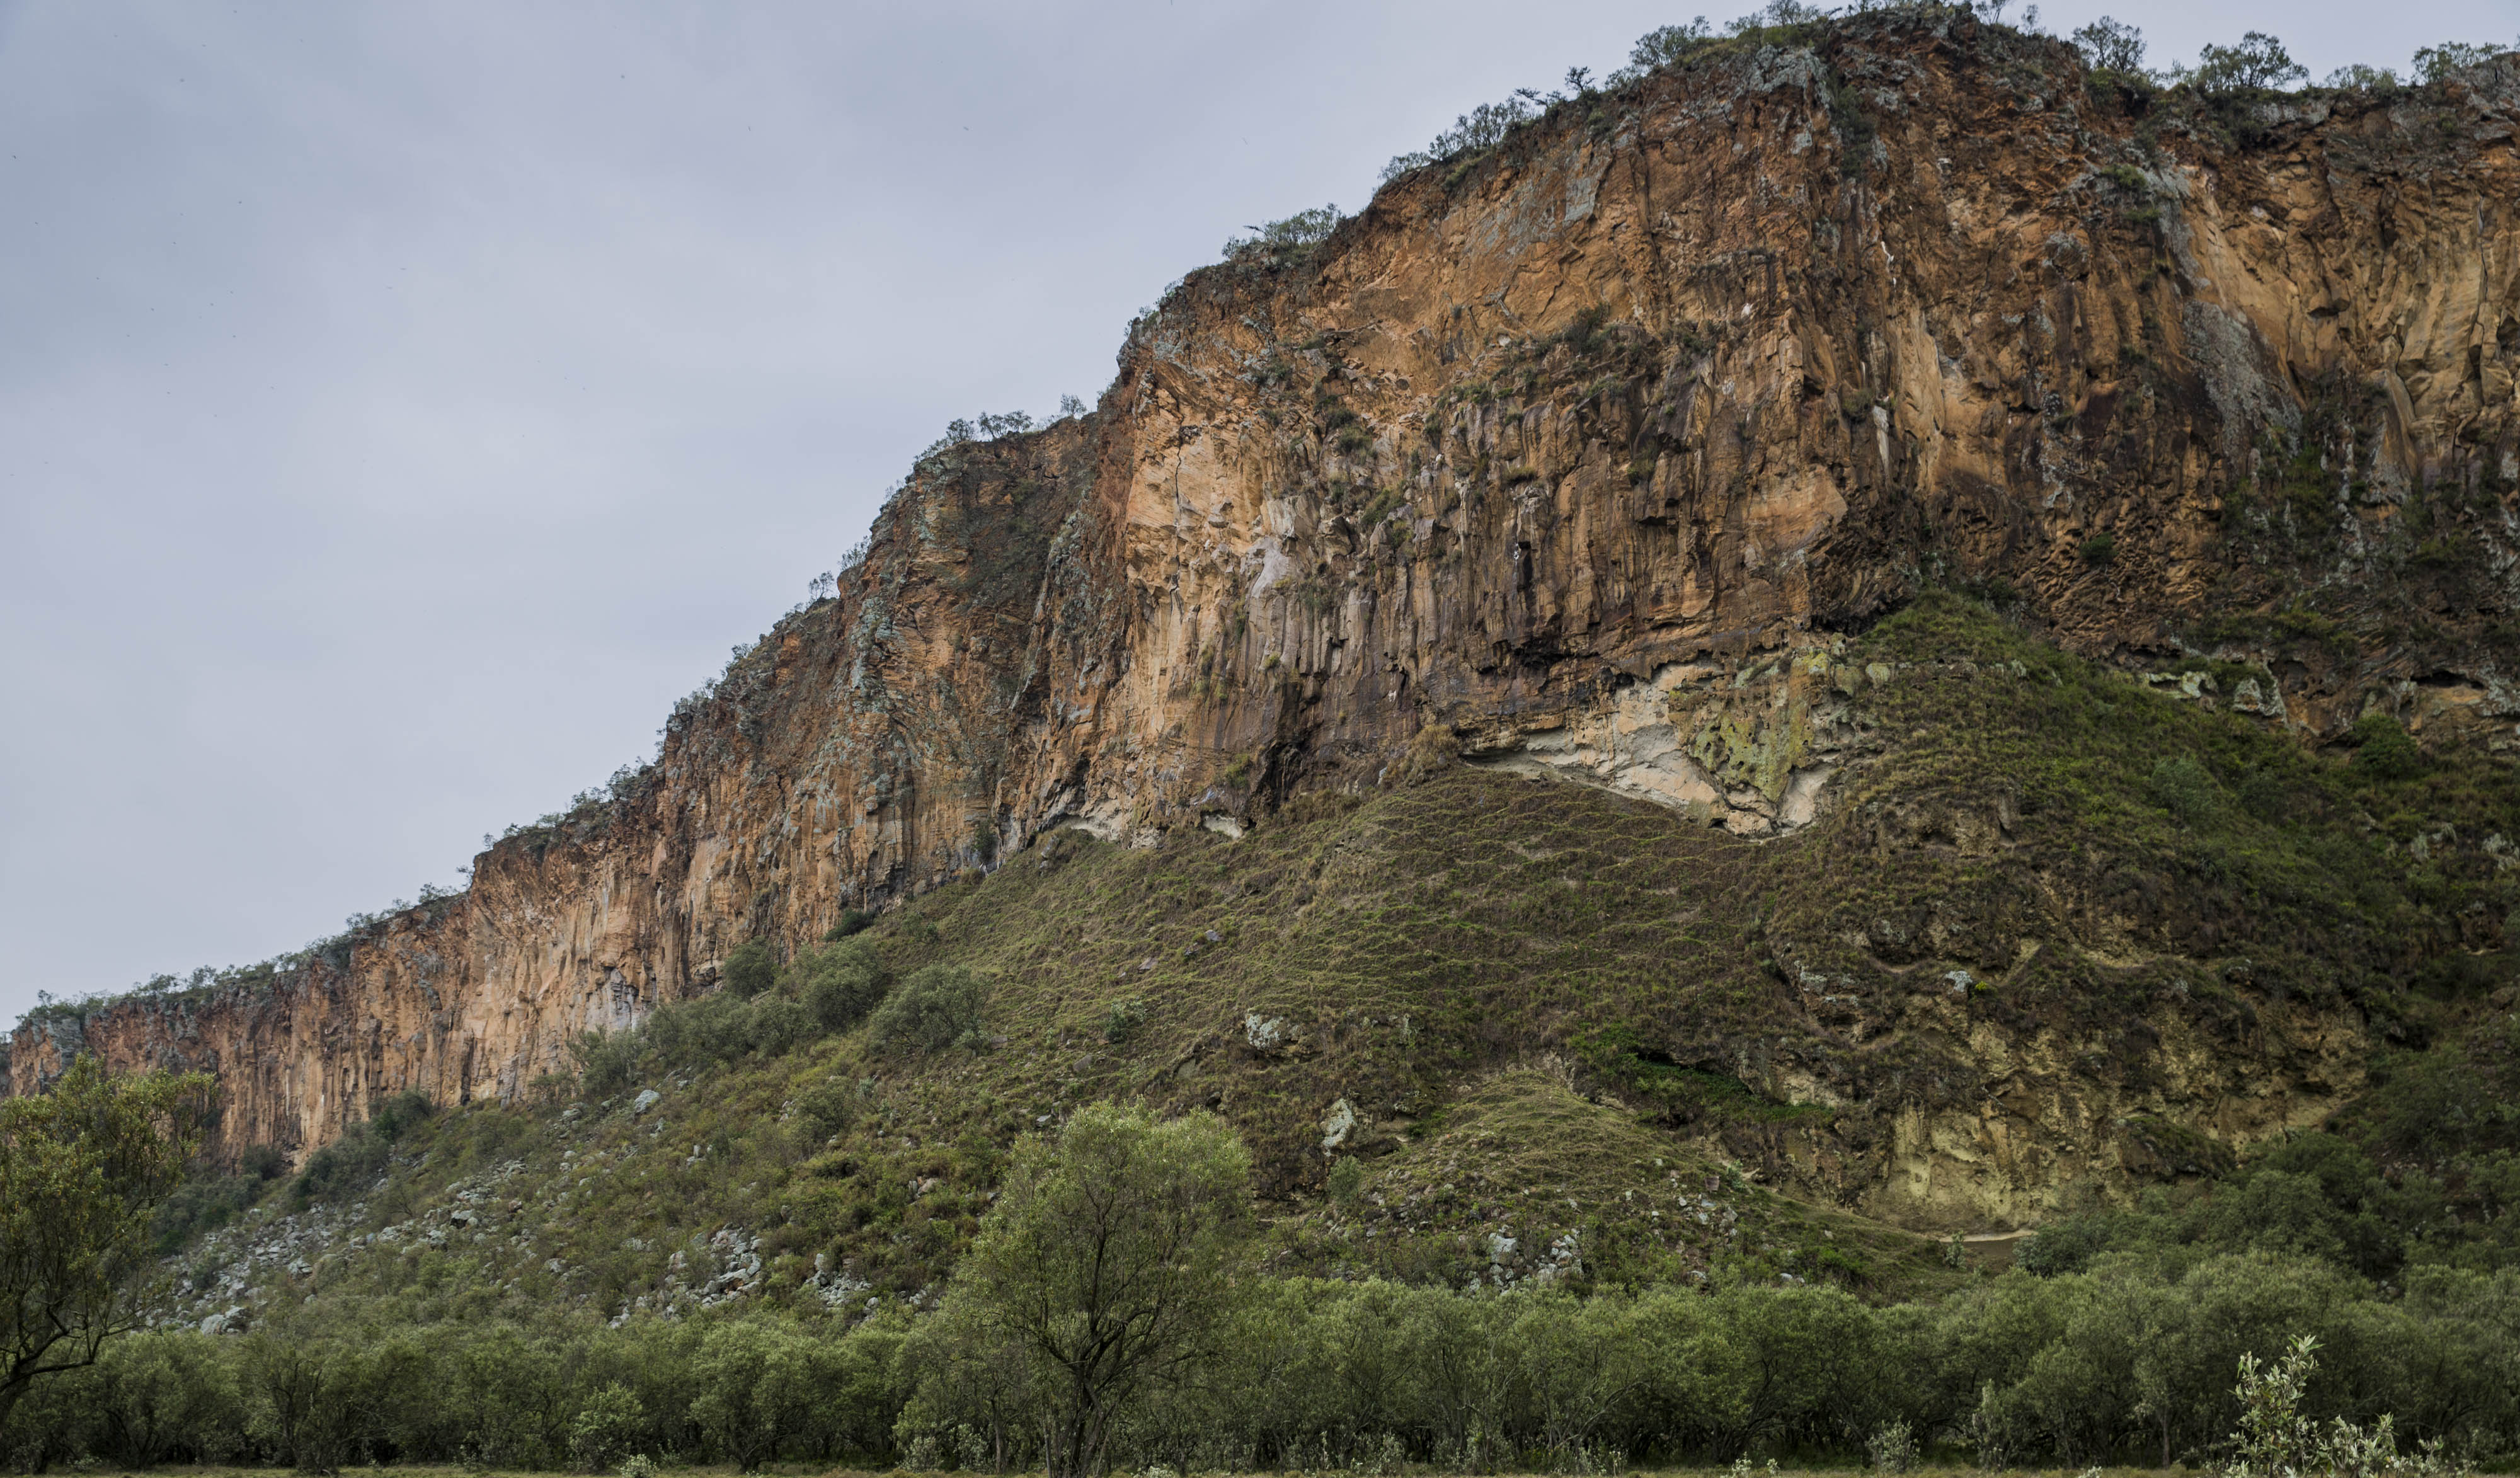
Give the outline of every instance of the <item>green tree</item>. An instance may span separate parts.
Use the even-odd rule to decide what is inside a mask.
[[[874,948],[863,938],[849,938],[838,944],[801,954],[790,969],[796,995],[824,1031],[841,1031],[853,1027],[883,1000],[891,981]]]
[[[2277,37],[2262,32],[2248,31],[2235,46],[2207,45],[2200,48],[2199,63],[2190,79],[2199,92],[2211,94],[2250,93],[2279,88],[2307,75],[2306,68],[2297,64]]]
[[[96,1453],[118,1466],[141,1468],[178,1460],[216,1461],[241,1445],[245,1419],[232,1369],[221,1361],[216,1338],[190,1331],[138,1333],[108,1346],[93,1374],[94,1388],[87,1403],[98,1419]]]
[[[2351,732],[2356,750],[2353,763],[2358,773],[2382,781],[2404,781],[2421,773],[2425,765],[2422,753],[2394,716],[2374,712],[2358,719]]]
[[[937,1052],[959,1043],[978,1043],[988,995],[987,981],[960,965],[930,964],[912,974],[876,1008],[871,1018],[871,1039],[877,1049],[887,1052]]]
[[[2491,45],[2452,41],[2419,49],[2413,54],[2412,68],[2427,83],[2442,81],[2456,69],[2481,66],[2491,61],[2503,49]]]
[[[811,1418],[828,1378],[827,1364],[817,1342],[785,1322],[753,1320],[718,1325],[708,1331],[690,1365],[696,1394],[691,1407],[691,1417],[722,1455],[734,1460],[742,1472],[754,1472]]]
[[[588,1472],[608,1472],[618,1459],[634,1448],[647,1419],[647,1412],[637,1394],[619,1381],[611,1381],[593,1391],[570,1424],[569,1441],[571,1456]]]
[[[143,1276],[152,1263],[151,1224],[158,1205],[179,1183],[199,1149],[212,1084],[206,1075],[151,1074],[114,1079],[91,1056],[81,1056],[45,1094],[0,1101],[0,1423],[36,1378],[95,1363],[106,1340],[133,1327]]]
[[[765,939],[755,938],[738,947],[723,960],[721,977],[725,990],[737,997],[748,1000],[775,984],[779,970],[778,963],[770,943]]]
[[[2145,45],[2139,28],[2103,17],[2074,31],[2070,38],[2082,55],[2089,69],[2142,76]]]
[[[1249,1155],[1230,1127],[1204,1111],[1160,1123],[1141,1111],[1102,1104],[1078,1111],[1053,1142],[1030,1137],[1020,1145],[1001,1195],[965,1260],[956,1298],[967,1316],[1002,1332],[1027,1352],[1044,1394],[1051,1478],[1084,1478],[1102,1470],[1115,1425],[1155,1387],[1175,1379],[1208,1354],[1231,1310],[1250,1211]]]
[[[1642,34],[1633,46],[1627,68],[1613,76],[1613,83],[1639,76],[1678,62],[1713,43],[1713,33],[1704,17],[1699,15],[1687,24],[1666,24]]]
[[[251,1426],[260,1443],[289,1465],[302,1471],[335,1471],[350,1458],[362,1429],[373,1415],[358,1352],[304,1337],[300,1332],[258,1329],[245,1339],[238,1363],[252,1413]]]

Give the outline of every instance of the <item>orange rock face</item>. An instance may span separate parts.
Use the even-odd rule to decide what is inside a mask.
[[[1451,731],[1467,755],[1613,785],[1757,834],[1825,814],[1828,738],[1744,715],[1745,758],[1719,755],[1663,701],[1675,668],[1820,643],[1937,582],[2001,592],[2064,646],[2136,663],[2187,649],[2263,661],[2277,680],[2243,705],[2316,738],[2378,701],[2417,722],[2487,729],[2514,707],[2493,633],[2510,605],[2520,348],[2520,64],[2508,59],[2426,92],[2204,105],[2093,90],[2066,47],[1953,22],[1854,18],[1810,48],[1743,47],[1555,109],[1488,154],[1417,170],[1319,246],[1255,250],[1192,275],[1128,333],[1116,381],[1091,415],[929,456],[878,520],[867,559],[674,716],[659,760],[613,802],[511,837],[480,857],[468,894],[397,916],[313,959],[201,999],[132,1002],[22,1029],[9,1064],[26,1093],[83,1047],[116,1066],[207,1065],[227,1082],[227,1142],[320,1143],[393,1090],[515,1097],[565,1063],[565,1043],[712,983],[718,958],[747,936],[815,939],[837,918],[995,861],[1058,824],[1122,837],[1177,826],[1242,827],[1299,787],[1375,784],[1426,730]],[[2276,640],[2310,619],[2340,635],[2306,657]],[[2448,487],[2455,508],[2409,526],[2424,490]]]

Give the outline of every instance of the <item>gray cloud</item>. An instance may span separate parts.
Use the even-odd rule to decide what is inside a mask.
[[[1228,235],[1268,215],[1367,196],[1382,159],[1418,145],[1457,112],[1571,66],[1607,71],[1663,6],[1504,4],[217,6],[169,2],[0,4],[0,1012],[159,971],[248,962],[331,932],[346,913],[453,880],[484,832],[564,803],[570,793],[644,754],[674,696],[699,684],[862,533],[884,489],[950,416],[1026,408],[1106,382],[1126,320]],[[2157,61],[2268,24],[2318,70],[2355,59],[2401,65],[2414,45],[2445,38],[2509,39],[2509,5],[2420,0],[2393,11],[2384,56],[2355,50],[2371,29],[2367,7],[2151,3],[2111,7],[2154,33]]]

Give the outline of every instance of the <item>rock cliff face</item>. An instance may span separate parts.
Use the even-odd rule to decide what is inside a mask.
[[[658,761],[615,792],[479,856],[471,888],[219,989],[29,1021],[8,1058],[15,1091],[31,1092],[72,1053],[216,1069],[227,1083],[226,1142],[313,1146],[407,1085],[447,1100],[525,1094],[574,1038],[710,984],[724,953],[755,934],[792,943],[1072,824],[1115,839],[1195,825],[1239,833],[1304,788],[1372,786],[1442,753],[1643,795],[1742,834],[1778,835],[1830,813],[1833,775],[1868,742],[1826,703],[1826,665],[1795,662],[1934,584],[1976,592],[2065,648],[2142,668],[2203,654],[2250,671],[2203,694],[2318,741],[2379,707],[2429,742],[2501,742],[2512,713],[2513,489],[2520,480],[2520,57],[2421,91],[2210,104],[2098,86],[2061,44],[1975,25],[1868,17],[1799,44],[1732,44],[1623,89],[1563,103],[1494,149],[1407,174],[1318,246],[1253,249],[1192,274],[1129,330],[1115,381],[1091,415],[923,458],[832,598],[795,612],[673,718]],[[1902,1136],[1900,1175],[1921,1189],[1948,1156],[1924,1123]]]

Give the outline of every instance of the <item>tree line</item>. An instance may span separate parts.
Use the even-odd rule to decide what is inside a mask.
[[[600,1472],[672,1457],[754,1468],[780,1458],[995,1472],[1046,1468],[1057,1478],[1145,1467],[1391,1471],[1410,1461],[1460,1471],[1610,1471],[1624,1463],[1778,1457],[1899,1467],[1936,1452],[1985,1464],[2254,1461],[2281,1440],[2357,1455],[2355,1471],[2414,1471],[2396,1441],[2480,1457],[2520,1449],[2520,1270],[2408,1266],[2385,1288],[2328,1257],[2138,1242],[2079,1250],[2070,1272],[2012,1272],[1934,1305],[1871,1306],[1840,1288],[1761,1282],[1516,1291],[1268,1276],[1258,1268],[1247,1153],[1227,1125],[1204,1113],[1166,1122],[1104,1104],[1018,1146],[995,1206],[945,1293],[922,1313],[893,1303],[872,1317],[731,1312],[609,1322],[571,1307],[534,1322],[371,1328],[350,1309],[274,1311],[248,1336],[158,1329],[99,1342],[89,1363],[32,1381],[0,1424],[0,1456],[26,1471],[80,1462],[271,1461],[310,1469],[413,1460]]]

